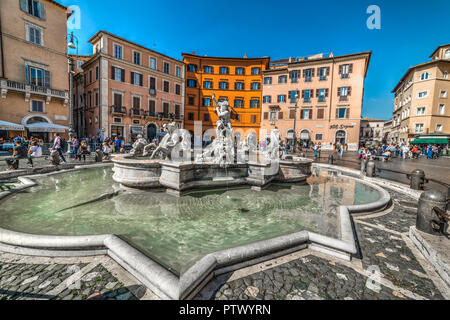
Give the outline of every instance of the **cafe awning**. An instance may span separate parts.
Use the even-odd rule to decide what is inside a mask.
[[[425,139],[414,139],[416,140],[409,142],[412,144],[448,144],[449,142],[449,140],[445,138],[439,138],[429,139],[423,138]]]
[[[69,130],[69,127],[43,122],[37,122],[39,123],[34,123],[25,125],[26,128],[31,132],[45,132],[56,133],[54,132],[63,133]]]
[[[25,130],[24,126],[17,124],[1,120],[0,121],[0,130],[13,131],[25,131]]]

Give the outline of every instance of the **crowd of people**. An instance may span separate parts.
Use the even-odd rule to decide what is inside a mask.
[[[375,156],[380,157],[384,157],[387,161],[393,157],[399,157],[403,159],[417,159],[422,156],[424,156],[428,159],[438,159],[441,154],[447,154],[447,147],[434,144],[422,145],[412,145],[408,146],[404,144],[399,145],[395,144],[384,144],[377,146],[373,147],[363,146],[358,150],[358,155],[359,159],[368,159]]]

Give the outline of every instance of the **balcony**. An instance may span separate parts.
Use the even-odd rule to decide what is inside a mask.
[[[306,76],[305,78],[305,82],[312,82],[312,77],[310,76]]]
[[[135,108],[131,108],[129,111],[129,116],[132,117],[144,117],[145,113],[143,109]]]
[[[345,74],[341,74],[341,79],[348,79],[349,78],[349,74],[347,73]]]
[[[327,76],[320,76],[319,79],[319,81],[326,81],[327,80]]]
[[[46,98],[46,103],[50,103],[52,98],[59,99],[63,100],[64,107],[68,104],[69,100],[69,95],[67,91],[54,89],[40,86],[26,84],[26,83],[3,79],[4,80],[0,80],[0,89],[2,98],[6,98],[7,93],[8,91],[21,92],[25,93],[25,101],[29,101],[31,94],[36,95],[42,96]]]
[[[339,99],[339,101],[345,101],[343,102],[348,101],[348,96],[340,96]]]
[[[323,96],[319,96],[318,98],[318,102],[326,102],[326,98]]]
[[[303,100],[304,103],[310,103],[311,102],[311,98],[307,97],[306,96]]]
[[[110,109],[110,114],[112,115],[116,115],[125,116],[126,114],[126,109],[125,107],[115,106],[111,106]]]

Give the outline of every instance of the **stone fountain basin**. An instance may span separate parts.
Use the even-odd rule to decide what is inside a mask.
[[[0,229],[0,250],[19,254],[41,256],[82,256],[108,254],[150,289],[163,299],[190,299],[215,275],[228,272],[307,248],[326,253],[347,260],[357,252],[350,214],[355,213],[376,211],[385,208],[390,201],[390,196],[385,190],[372,183],[360,180],[356,178],[351,178],[369,185],[380,193],[380,199],[372,203],[361,205],[339,206],[340,235],[339,240],[309,231],[302,231],[207,254],[180,276],[174,274],[117,236],[113,235],[79,236],[53,236],[28,234]],[[0,199],[14,193],[36,185],[32,177],[19,178],[23,185],[12,191],[0,193]],[[90,166],[83,166],[76,170],[86,169]]]
[[[179,195],[188,190],[201,188],[234,186],[246,184],[262,188],[272,181],[283,182],[298,182],[305,181],[311,174],[312,160],[304,159],[293,161],[278,161],[274,163],[267,163],[253,162],[223,165],[214,163],[200,162],[179,162],[156,160],[151,160],[143,158],[136,158],[128,155],[116,157],[112,160],[114,164],[114,174],[113,179],[127,189],[139,189],[166,188],[169,193]]]

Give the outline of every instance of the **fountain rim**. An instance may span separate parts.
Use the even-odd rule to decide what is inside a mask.
[[[380,199],[370,204],[346,206],[339,206],[341,234],[341,239],[336,239],[305,230],[290,234],[210,253],[200,259],[183,274],[179,277],[116,235],[68,236],[52,236],[21,233],[0,228],[0,250],[17,254],[35,256],[68,257],[94,256],[107,254],[161,298],[178,300],[192,298],[210,279],[214,275],[239,269],[291,253],[308,248],[349,261],[353,255],[357,253],[356,242],[350,215],[363,213],[369,214],[386,208],[391,200],[389,193],[371,181],[356,178],[345,174],[346,178],[352,179],[369,186],[380,192]],[[43,177],[101,167],[111,167],[113,163],[77,166],[73,169],[63,170],[55,172],[22,177],[18,178],[22,185],[13,190],[0,192],[0,201],[12,194],[37,185],[34,180]],[[315,165],[317,168],[332,169],[344,173],[339,167]]]

